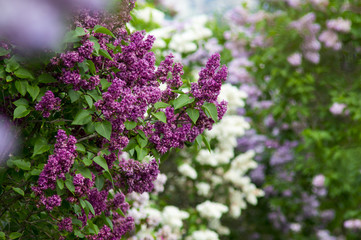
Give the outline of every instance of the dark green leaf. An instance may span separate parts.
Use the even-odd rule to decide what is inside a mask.
[[[195,109],[188,108],[187,110],[186,108],[186,111],[189,117],[190,117],[194,124],[196,124],[197,121],[199,117],[199,110]]]
[[[20,237],[21,235],[22,237],[22,233],[16,232],[12,232],[9,236],[10,239],[16,239]]]
[[[38,86],[34,86],[28,85],[27,88],[28,93],[29,93],[32,98],[33,102],[36,99],[40,91],[40,88]]]
[[[109,171],[107,163],[105,159],[101,156],[97,156],[92,160],[100,166],[107,171]]]
[[[198,135],[195,140],[199,147],[203,146],[202,145],[202,135]]]
[[[4,61],[6,65],[5,71],[11,73],[9,72],[14,72],[16,70],[20,67],[19,63],[17,62],[14,56],[9,59],[5,59]]]
[[[56,182],[57,182],[57,186],[58,186],[60,190],[64,189],[64,183],[62,179],[57,179]]]
[[[104,177],[100,175],[101,176],[97,176],[95,180],[95,185],[99,192],[100,191],[101,191],[104,185],[104,181],[105,181]]]
[[[41,154],[48,151],[50,148],[49,144],[48,144],[46,139],[44,138],[38,138],[35,143],[34,148],[33,155],[31,156],[34,156],[40,154]]]
[[[108,52],[109,51],[103,50],[105,49],[100,49],[99,52],[100,55],[112,61],[113,61],[113,59]]]
[[[15,86],[18,92],[23,96],[25,96],[27,90],[28,82],[26,81],[16,81],[15,84]]]
[[[205,108],[205,112],[208,117],[210,117],[216,122],[218,121],[218,117],[217,108],[215,105],[216,104],[205,102],[203,106],[202,107],[204,110]]]
[[[72,125],[84,125],[91,121],[92,118],[89,111],[87,110],[81,109],[76,115],[73,122],[72,121]]]
[[[42,83],[52,83],[57,82],[57,80],[49,74],[46,73],[41,75],[38,78],[39,82]]]
[[[122,150],[125,152],[127,152],[134,148],[137,144],[136,140],[133,138],[132,137],[129,141],[128,145]]]
[[[88,158],[84,158],[85,159],[82,159],[84,164],[86,165],[84,166],[90,166],[92,164],[92,160]]]
[[[208,140],[205,136],[206,135],[202,134],[202,139],[206,146],[209,151],[210,152],[211,152],[211,148],[210,144]]]
[[[26,69],[22,68],[17,69],[14,73],[15,75],[16,76],[19,78],[26,79],[34,79],[33,75]]]
[[[188,104],[192,103],[194,100],[194,98],[189,98],[189,96],[185,94],[180,95],[177,99],[175,99],[173,103],[174,107],[175,110],[185,106]]]
[[[96,90],[91,90],[86,92],[88,93],[87,94],[91,96],[95,101],[97,101],[103,98],[102,97]]]
[[[104,27],[99,25],[96,25],[94,28],[94,32],[97,33],[102,33],[110,36],[114,38],[115,38],[115,36],[111,31]]]
[[[102,80],[99,82],[101,82],[102,90],[104,90],[108,89],[111,84],[108,80],[104,79],[100,79]]]
[[[23,196],[24,196],[24,191],[22,189],[18,188],[15,188],[14,186],[13,190],[17,193]]]
[[[14,165],[23,170],[30,170],[31,164],[30,162],[27,162],[23,160],[14,160],[12,161],[11,161]]]
[[[168,107],[169,106],[171,105],[163,102],[158,102],[154,104],[155,109],[164,108]]]
[[[135,122],[129,121],[127,121],[123,124],[125,124],[125,128],[128,130],[130,130],[134,129],[137,125],[137,123]]]
[[[71,104],[72,103],[76,101],[80,98],[80,94],[78,92],[71,89],[71,90],[68,91],[68,94],[71,100]]]
[[[100,134],[102,136],[109,140],[110,140],[112,130],[112,126],[110,122],[108,121],[104,121],[102,122],[96,122],[95,124],[95,128],[96,132]]]
[[[91,203],[89,201],[85,200],[85,202],[87,206],[87,207],[91,212],[95,217],[95,212],[93,207]]]
[[[164,123],[167,123],[167,119],[165,113],[161,111],[160,111],[156,113],[150,113],[159,120]]]
[[[75,187],[73,183],[72,179],[68,178],[70,179],[66,179],[65,184],[67,188],[68,188],[70,192],[74,193],[75,191]]]
[[[39,169],[32,169],[30,173],[31,175],[36,176],[41,175],[39,174],[43,171]]]
[[[24,106],[28,106],[28,101],[26,99],[22,98],[20,99],[19,99],[13,102],[14,105],[18,107],[19,106],[23,105]]]
[[[30,113],[30,110],[27,109],[26,106],[22,105],[18,107],[14,110],[14,119],[18,118],[22,118],[26,116]]]
[[[92,173],[89,168],[80,168],[77,170],[80,174],[81,173],[82,176],[91,180],[92,180]]]
[[[85,153],[86,151],[85,147],[83,147],[85,146],[80,143],[77,143],[76,145],[76,149],[78,152]]]
[[[145,134],[142,130],[137,130],[138,134],[139,133],[142,138],[147,139],[146,135]]]
[[[92,62],[94,61],[88,60],[86,62],[90,71],[91,74],[95,74],[96,72],[95,64]]]
[[[105,217],[106,224],[109,226],[112,231],[113,229],[113,224],[110,218],[109,217]]]
[[[143,148],[147,145],[148,141],[148,140],[141,137],[142,136],[137,135],[136,137],[137,141],[141,148]]]
[[[84,97],[90,109],[91,108],[93,107],[93,101],[91,97],[87,95],[84,95]]]

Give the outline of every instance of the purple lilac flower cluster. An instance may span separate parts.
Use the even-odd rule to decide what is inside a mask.
[[[45,190],[50,189],[55,191],[57,178],[58,179],[66,180],[65,174],[69,172],[74,162],[75,157],[77,156],[75,143],[76,143],[75,137],[71,136],[67,136],[64,130],[58,130],[56,138],[57,140],[55,145],[54,154],[49,157],[48,161],[40,175],[38,181],[38,186],[34,186],[33,189],[36,195],[40,197],[40,203],[45,206],[47,210],[51,211],[55,206],[60,206],[61,202],[61,198],[57,195],[55,195],[48,197],[45,194]]]
[[[42,97],[40,102],[35,106],[35,109],[38,111],[42,111],[42,114],[44,118],[48,118],[50,116],[50,112],[54,110],[60,110],[61,99],[57,97],[55,97],[52,91],[47,91],[43,97]]]
[[[115,179],[116,184],[120,188],[126,188],[128,193],[135,192],[139,193],[150,192],[153,190],[154,186],[153,182],[156,180],[159,173],[158,165],[155,159],[152,160],[148,163],[141,163],[132,159],[127,160],[123,159],[120,163],[120,172]]]

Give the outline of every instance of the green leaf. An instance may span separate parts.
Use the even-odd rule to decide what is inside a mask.
[[[109,51],[103,50],[105,49],[100,49],[99,52],[100,55],[104,57],[109,59],[109,60],[113,61],[113,59],[108,52]]]
[[[23,96],[25,96],[27,90],[28,82],[26,81],[16,81],[15,84],[15,86],[18,92]]]
[[[86,236],[79,231],[80,230],[75,229],[74,232],[75,235],[80,238],[84,238]]]
[[[24,196],[24,191],[22,189],[13,187],[13,190],[17,193],[23,196]]]
[[[96,25],[94,28],[94,32],[97,33],[102,33],[110,36],[114,38],[115,38],[115,36],[111,31],[104,27],[99,25]]]
[[[38,81],[41,83],[53,83],[58,81],[51,75],[46,73],[45,74],[41,74],[38,78]]]
[[[211,148],[210,144],[208,140],[205,136],[206,135],[202,134],[202,139],[206,146],[209,151],[210,152],[211,152]]]
[[[184,92],[180,90],[171,90],[172,92],[180,94],[184,94]]]
[[[80,199],[80,204],[83,209],[86,207],[86,204],[84,200],[82,199]]]
[[[27,162],[23,160],[12,160],[11,162],[16,166],[21,169],[24,170],[30,170],[31,164],[30,162]]]
[[[65,184],[67,188],[68,188],[70,192],[74,193],[75,191],[75,187],[73,183],[72,179],[68,178],[67,180],[66,178]]]
[[[64,189],[64,183],[62,179],[57,179],[56,182],[57,182],[57,186],[58,186],[60,190]]]
[[[147,139],[146,135],[145,134],[142,130],[137,130],[138,134],[139,133],[142,138]]]
[[[147,154],[148,154],[148,150],[147,150],[143,148],[139,148],[141,147],[137,146],[136,145],[135,150],[137,153],[137,159],[141,161],[142,161]]]
[[[14,105],[18,107],[19,106],[23,106],[21,105],[25,106],[28,106],[28,101],[26,99],[22,98],[20,99],[19,99],[13,102]]]
[[[167,123],[167,119],[165,113],[161,111],[160,111],[156,113],[150,113],[159,120],[164,123]]]
[[[200,114],[199,115],[199,110],[195,109],[188,108],[187,110],[186,108],[186,111],[189,117],[190,117],[194,124],[196,124],[196,123],[198,119]]]
[[[41,175],[39,174],[43,171],[39,169],[32,169],[30,173],[31,175],[36,176]]]
[[[86,166],[90,166],[92,164],[92,160],[88,158],[83,158],[82,160],[85,165]]]
[[[102,136],[109,140],[110,140],[112,130],[112,126],[110,122],[108,121],[104,121],[102,122],[96,122],[95,124],[95,128],[96,132],[100,134]]]
[[[30,110],[27,109],[26,106],[22,105],[18,107],[14,110],[14,119],[18,118],[22,118],[26,116],[30,113]]]
[[[14,72],[16,70],[20,67],[19,63],[17,62],[14,56],[9,59],[5,59],[4,61],[6,65],[5,71],[11,73],[9,72]]]
[[[80,168],[77,170],[80,174],[81,173],[82,176],[91,180],[92,180],[92,173],[89,168]]]
[[[0,56],[4,56],[10,53],[10,51],[11,50],[7,49],[0,47]]]
[[[195,140],[199,147],[203,146],[202,145],[202,135],[198,135]]]
[[[90,109],[91,108],[93,107],[93,101],[91,97],[87,95],[84,95],[84,97]]]
[[[12,232],[9,236],[10,239],[16,239],[20,237],[21,235],[22,237],[22,233],[16,232]]]
[[[103,189],[105,179],[104,178],[101,174],[100,176],[97,176],[95,180],[95,185],[99,192],[100,190],[101,192],[102,187]]]
[[[94,159],[93,157],[93,161],[99,165],[100,166],[107,171],[109,171],[107,163],[105,159],[101,156],[96,156]]]
[[[92,62],[94,61],[88,60],[86,62],[90,71],[91,74],[95,74],[96,72],[95,64]]]
[[[164,108],[168,107],[169,106],[171,105],[163,102],[158,102],[154,104],[155,109]]]
[[[71,89],[71,90],[68,91],[68,94],[71,100],[71,103],[75,102],[80,98],[80,94],[78,92]]]
[[[128,130],[130,130],[134,129],[137,125],[137,123],[135,122],[129,121],[127,121],[123,124],[125,124],[125,128]]]
[[[205,108],[205,112],[208,117],[210,117],[216,122],[218,121],[218,117],[217,108],[215,105],[216,104],[205,102],[203,106],[202,107],[204,110]]]
[[[76,146],[76,151],[83,153],[86,153],[86,149],[85,149],[84,145],[80,144],[82,143],[77,143]]]
[[[133,138],[132,137],[129,141],[128,145],[121,151],[127,152],[134,148],[136,145],[137,147],[137,143],[135,139]]]
[[[113,229],[113,224],[110,218],[109,217],[105,217],[106,224],[109,226],[112,231]]]
[[[85,200],[86,205],[87,207],[91,212],[95,217],[95,213],[94,209],[92,205],[89,201]]]
[[[76,115],[73,122],[72,121],[72,125],[84,125],[91,121],[92,118],[89,111],[87,110],[81,109]]]
[[[97,39],[90,39],[90,41],[94,43],[93,48],[95,53],[98,54],[100,49],[100,44],[99,44]]]
[[[101,82],[102,90],[104,90],[108,89],[111,84],[112,83],[108,82],[109,81],[105,79],[101,79],[100,82]]]
[[[143,148],[147,145],[148,141],[148,140],[141,137],[142,136],[137,135],[136,138],[138,143],[141,147],[142,148]]]
[[[185,106],[186,105],[192,103],[195,99],[193,98],[189,98],[189,96],[185,94],[180,95],[176,100],[175,98],[173,105],[175,110]]]
[[[76,27],[76,29],[74,31],[74,36],[81,37],[79,36],[83,36],[87,34],[82,27]]]
[[[41,89],[37,86],[33,86],[29,85],[27,86],[27,90],[30,95],[31,96],[33,101],[36,99],[39,94],[40,90]]]
[[[18,69],[14,72],[15,76],[19,77],[17,78],[28,79],[34,79],[33,75],[28,70],[23,68],[20,68]]]
[[[34,157],[36,155],[41,154],[48,151],[50,148],[50,147],[46,139],[44,138],[38,138],[35,143],[34,148],[33,154],[32,157]]]
[[[90,90],[92,91],[87,91],[87,94],[91,96],[95,101],[97,101],[103,98],[101,97],[103,96],[99,95],[99,93],[95,90]]]

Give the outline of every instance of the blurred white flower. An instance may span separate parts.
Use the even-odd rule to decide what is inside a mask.
[[[178,167],[178,171],[183,175],[192,179],[196,179],[197,177],[197,173],[195,169],[188,164],[186,163],[182,164],[182,165]]]
[[[217,219],[221,218],[222,214],[227,212],[228,211],[228,207],[227,206],[216,202],[212,202],[208,200],[196,206],[197,211],[199,212],[201,217],[208,218],[213,219],[211,218],[215,218]]]

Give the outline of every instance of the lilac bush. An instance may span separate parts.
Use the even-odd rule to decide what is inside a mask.
[[[133,203],[126,198],[133,193],[141,194],[153,191],[160,171],[159,165],[164,155],[172,150],[193,144],[194,140],[208,142],[203,133],[224,117],[227,107],[226,102],[217,100],[221,87],[227,76],[227,68],[220,65],[220,54],[213,54],[201,72],[199,82],[190,86],[182,77],[183,72],[181,63],[175,63],[170,55],[156,67],[156,56],[151,50],[155,38],[142,31],[129,33],[124,24],[130,19],[129,12],[135,5],[134,1],[122,1],[113,13],[91,10],[81,10],[72,19],[70,31],[66,34],[62,50],[58,52],[46,51],[35,56],[21,56],[13,42],[4,42],[0,51],[0,76],[3,90],[2,113],[12,118],[24,139],[22,149],[18,154],[10,155],[6,167],[1,166],[0,189],[1,202],[5,203],[0,206],[0,237],[18,238],[69,239],[124,239],[135,227],[135,219],[127,213]],[[129,157],[123,157],[126,152]]]

